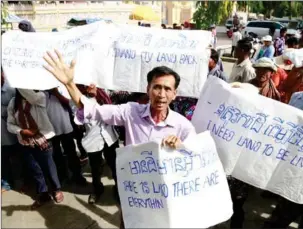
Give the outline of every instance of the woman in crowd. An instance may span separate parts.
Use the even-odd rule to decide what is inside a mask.
[[[53,154],[52,144],[50,140],[54,135],[54,129],[48,117],[46,109],[46,95],[42,92],[35,92],[31,90],[20,89],[16,90],[16,95],[10,102],[8,106],[8,116],[7,123],[8,131],[14,134],[16,134],[19,142],[22,146],[22,151],[25,162],[30,170],[35,181],[38,195],[35,201],[32,205],[32,209],[35,209],[52,199],[51,198],[46,182],[46,178],[49,178],[53,193],[52,194],[54,200],[58,203],[62,202],[64,198],[63,194],[60,190],[61,186],[58,178],[57,171],[53,158],[52,152]]]
[[[280,101],[281,99],[280,93],[278,91],[272,79],[272,77],[273,73],[277,71],[277,67],[271,59],[264,57],[255,62],[253,65],[256,71],[256,77],[248,82],[250,83],[258,88],[259,88],[260,92],[259,93],[264,96],[275,100]]]
[[[287,103],[289,103],[291,96],[296,92],[298,92],[303,91],[303,66],[301,67],[297,67],[299,68],[293,67],[292,69],[289,73],[287,78],[283,84],[281,86],[281,90],[283,91],[282,102]]]
[[[93,189],[93,193],[89,195],[88,202],[90,204],[96,203],[104,191],[104,187],[101,181],[102,169],[102,154],[104,154],[105,159],[112,171],[112,175],[115,182],[114,190],[114,194],[117,199],[118,195],[117,183],[116,166],[116,154],[115,150],[119,147],[118,135],[113,126],[108,125],[100,121],[90,120],[85,120],[85,133],[82,140],[82,145],[88,154],[90,167],[91,167]],[[97,89],[94,84],[89,86],[84,86],[78,87],[81,92],[93,103],[99,103],[100,105],[107,104],[111,104],[111,101],[108,95],[101,89]],[[81,125],[81,124],[75,117],[75,123]]]

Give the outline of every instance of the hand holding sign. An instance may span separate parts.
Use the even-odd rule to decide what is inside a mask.
[[[45,66],[43,67],[59,80],[62,84],[67,85],[73,82],[74,75],[75,61],[75,60],[72,61],[70,65],[71,66],[68,66],[65,64],[63,59],[60,53],[56,50],[55,49],[56,57],[55,57],[49,52],[47,52],[47,55],[43,57],[45,61],[49,64],[49,66]]]
[[[173,135],[171,135],[163,139],[162,144],[162,146],[167,146],[173,149],[177,149],[180,148],[180,147],[182,143],[182,141],[180,140],[181,139]]]

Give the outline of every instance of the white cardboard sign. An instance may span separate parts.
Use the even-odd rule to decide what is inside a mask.
[[[198,97],[207,77],[209,53],[206,48],[211,38],[211,33],[207,31],[167,30],[126,25],[108,24],[104,22],[96,22],[91,24],[56,33],[26,33],[19,31],[9,31],[3,35],[2,50],[2,63],[6,77],[12,87],[43,90],[53,88],[61,84],[43,68],[44,63],[43,56],[48,51],[59,50],[68,64],[76,57],[75,82],[87,85],[93,83],[102,88],[114,90],[122,90],[134,92],[146,92],[147,78],[147,73],[155,67],[164,65],[170,67],[180,74],[181,80],[179,95]]]
[[[196,129],[197,133],[209,130],[216,143],[217,150],[224,167],[226,173],[236,178],[259,188],[265,189],[282,196],[294,202],[303,204],[303,111],[293,107],[273,100],[265,97],[258,94],[250,93],[240,88],[233,88],[228,84],[217,78],[212,78],[208,79],[202,91],[192,119],[192,122]]]
[[[121,202],[123,217],[126,228],[207,228],[227,220],[232,216],[232,203],[226,177],[224,173],[222,165],[217,154],[215,144],[209,132],[205,132],[185,141],[183,150],[175,151],[160,147],[158,143],[152,142],[134,146],[129,146],[117,149],[117,171],[119,194]]]

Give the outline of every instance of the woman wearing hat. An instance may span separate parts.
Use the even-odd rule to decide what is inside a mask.
[[[280,101],[281,99],[280,93],[278,91],[272,79],[272,77],[273,73],[277,71],[277,68],[274,62],[270,59],[266,57],[263,57],[256,61],[253,65],[256,71],[256,77],[248,82],[250,83],[258,88],[259,88],[260,92],[259,93],[264,96],[275,100]]]
[[[274,56],[275,50],[273,45],[272,44],[272,36],[268,35],[262,38],[262,40],[264,45],[261,48],[257,56],[256,60],[261,59],[259,58],[266,57],[272,59]]]

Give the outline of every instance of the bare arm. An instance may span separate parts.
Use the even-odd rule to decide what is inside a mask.
[[[44,56],[44,60],[48,63],[48,65],[43,67],[48,71],[63,84],[64,84],[68,91],[71,97],[75,104],[78,108],[82,108],[83,106],[80,99],[82,95],[82,94],[77,87],[73,81],[74,75],[75,61],[71,61],[70,67],[65,64],[61,55],[57,50],[55,50],[56,56],[55,58],[50,52],[47,52],[47,54],[48,55]]]

